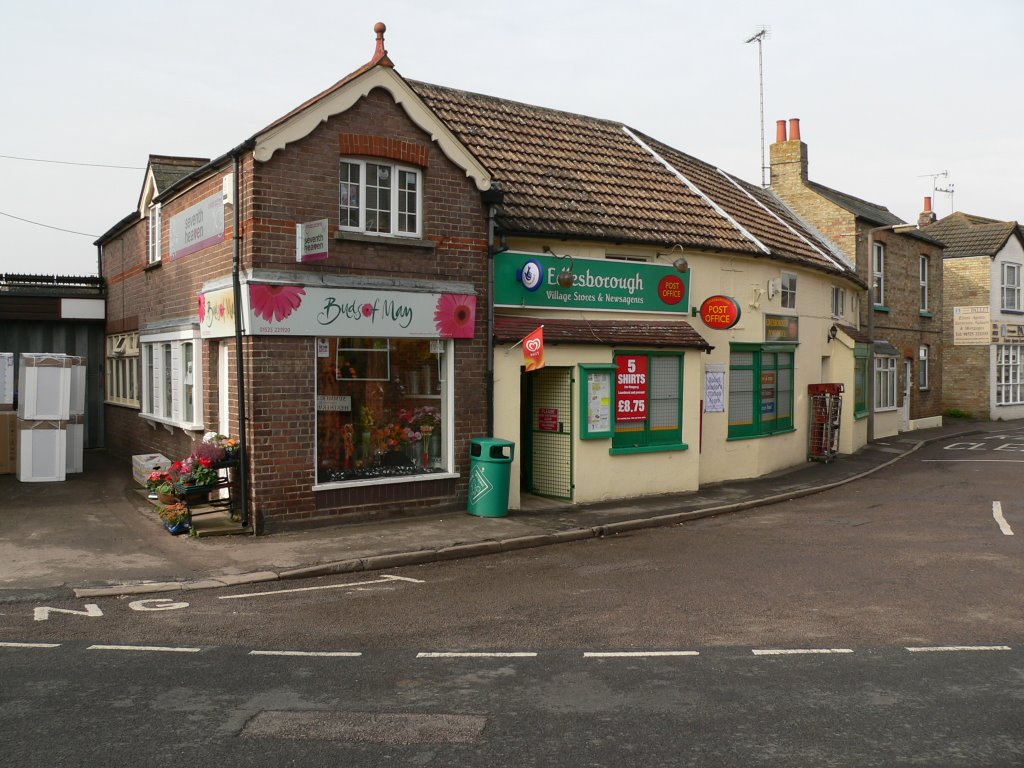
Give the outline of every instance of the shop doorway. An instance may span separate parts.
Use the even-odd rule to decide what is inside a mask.
[[[523,441],[521,481],[523,492],[545,497],[571,501],[573,496],[572,437],[572,369],[567,367],[546,367],[541,370],[521,373],[521,407],[522,421],[520,433]]]

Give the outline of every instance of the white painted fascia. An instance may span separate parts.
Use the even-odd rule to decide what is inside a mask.
[[[465,171],[481,192],[491,187],[491,176],[484,167],[464,146],[436,115],[392,68],[378,66],[354,79],[280,124],[255,137],[254,159],[260,162],[268,162],[276,151],[309,135],[319,125],[335,115],[344,113],[377,87],[386,90],[417,126],[424,130],[450,160]]]
[[[143,187],[140,195],[138,212],[141,218],[146,218],[154,197],[159,193],[156,187],[155,179],[151,165],[148,164]]]

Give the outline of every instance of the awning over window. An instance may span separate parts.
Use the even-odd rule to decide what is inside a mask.
[[[614,346],[681,347],[709,350],[714,348],[686,321],[676,320],[654,321],[630,320],[588,320],[543,318],[517,315],[495,315],[494,340],[498,343],[517,342],[540,326],[544,326],[545,344],[572,344]]]

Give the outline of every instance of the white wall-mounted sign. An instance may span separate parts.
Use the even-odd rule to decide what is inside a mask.
[[[986,345],[991,343],[990,307],[985,305],[978,306],[961,306],[953,308],[953,325],[954,345]]]
[[[197,252],[212,245],[224,241],[224,205],[222,192],[214,195],[172,217],[170,225],[171,252],[169,260],[180,258]]]
[[[296,261],[301,262],[307,262],[320,261],[329,257],[328,219],[322,219],[316,221],[296,225]]]

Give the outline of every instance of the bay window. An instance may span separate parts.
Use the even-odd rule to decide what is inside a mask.
[[[728,432],[729,439],[760,437],[793,430],[794,374],[794,347],[790,345],[764,345],[735,343],[730,346]]]
[[[1024,403],[1024,347],[1017,345],[996,345],[996,405],[1014,405]]]
[[[144,418],[189,430],[202,429],[202,417],[201,386],[196,386],[201,380],[201,348],[197,331],[188,330],[141,336],[140,342],[142,361],[142,386],[141,414]]]
[[[883,356],[879,355],[875,357],[874,374],[874,404],[875,410],[883,410],[896,408],[897,402],[897,358],[893,356]]]

